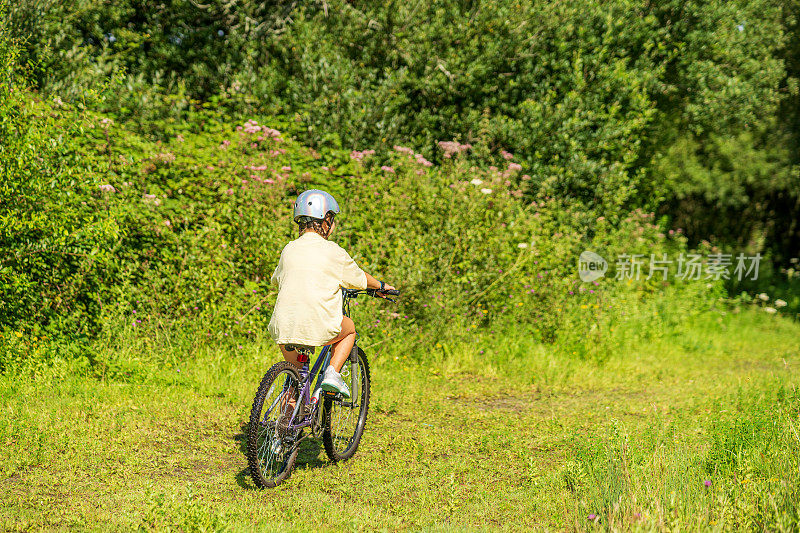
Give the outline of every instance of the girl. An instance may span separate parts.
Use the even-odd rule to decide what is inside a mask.
[[[268,328],[286,360],[300,368],[295,347],[333,345],[330,363],[323,376],[322,389],[341,393],[345,397],[350,397],[350,391],[339,373],[354,346],[355,328],[353,320],[342,315],[342,294],[340,288],[394,290],[393,286],[386,284],[363,271],[343,248],[328,240],[335,227],[335,215],[339,213],[339,207],[335,199],[325,191],[314,189],[301,193],[294,204],[294,221],[298,223],[300,236],[285,246],[270,281],[279,285],[279,293]]]

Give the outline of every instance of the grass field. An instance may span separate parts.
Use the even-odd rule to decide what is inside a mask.
[[[177,362],[177,368],[149,368],[128,382],[55,374],[35,381],[5,378],[0,383],[0,529],[171,529],[187,531],[232,530],[365,530],[598,529],[798,529],[800,501],[800,325],[762,313],[748,312],[723,317],[703,316],[668,336],[626,348],[602,363],[566,358],[553,347],[532,343],[523,332],[480,338],[473,344],[450,347],[450,357],[432,366],[413,362],[400,344],[373,359],[373,400],[362,444],[352,462],[330,465],[319,443],[305,441],[295,471],[287,483],[272,491],[255,490],[247,472],[242,432],[259,379],[276,357],[274,345],[251,345],[236,355],[204,349]]]

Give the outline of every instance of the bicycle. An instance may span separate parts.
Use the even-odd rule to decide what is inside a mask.
[[[324,346],[311,369],[309,363],[315,347],[294,345],[303,368],[299,369],[289,362],[282,361],[273,365],[260,382],[251,411],[247,436],[247,452],[250,474],[257,488],[274,488],[290,477],[301,441],[310,436],[322,439],[327,456],[334,463],[348,460],[355,454],[365,427],[370,395],[370,374],[366,354],[358,345],[358,333],[356,340],[348,360],[341,371],[342,379],[350,382],[351,398],[347,399],[340,394],[321,390],[322,370],[328,366],[331,355],[331,346]],[[398,295],[400,291],[371,289],[361,290],[343,289],[343,315],[350,317],[350,300],[363,293],[377,298],[381,295]],[[311,384],[317,378],[312,392]],[[311,433],[303,434],[308,427]]]

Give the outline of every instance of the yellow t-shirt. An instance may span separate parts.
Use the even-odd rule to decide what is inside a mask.
[[[367,285],[366,274],[342,247],[314,232],[307,232],[287,244],[283,249],[277,266],[270,281],[279,285],[278,297],[268,327],[271,337],[279,344],[289,343],[316,346],[322,346],[340,333],[343,315],[341,287],[352,289],[365,289]]]

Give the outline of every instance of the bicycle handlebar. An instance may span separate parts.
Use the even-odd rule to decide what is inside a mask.
[[[381,291],[380,289],[372,288],[367,289],[342,289],[344,293],[347,297],[354,298],[359,294],[366,294],[373,297],[385,299],[395,303],[395,300],[382,295],[388,295],[395,296],[400,294],[400,290],[388,290],[388,289]]]

